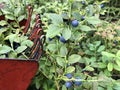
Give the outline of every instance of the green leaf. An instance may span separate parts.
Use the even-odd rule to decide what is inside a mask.
[[[6,56],[4,55],[0,55],[0,58],[6,58]]]
[[[99,18],[95,17],[89,17],[86,19],[88,23],[93,25],[98,24],[102,23],[101,22],[101,20]]]
[[[18,58],[17,55],[17,53],[15,52],[10,52],[8,55],[9,58]]]
[[[89,71],[94,71],[94,68],[89,66],[87,66],[83,69]]]
[[[33,46],[33,42],[30,40],[26,40],[22,42],[21,45],[24,46],[32,47]]]
[[[89,48],[91,51],[95,51],[96,50],[95,45],[91,44],[88,44]]]
[[[72,33],[72,38],[70,39],[77,41],[75,42],[80,42],[81,40],[82,39],[83,39],[82,33],[77,31],[75,31],[73,35]]]
[[[6,27],[2,27],[4,28],[0,28],[0,34],[2,34],[2,33],[7,31],[9,29]]]
[[[53,13],[49,14],[49,19],[51,19],[54,24],[62,24],[63,22],[62,16],[61,16],[57,14],[51,14]]]
[[[113,63],[109,62],[107,66],[108,70],[108,71],[112,71],[113,69]]]
[[[20,42],[27,40],[28,40],[28,36],[26,36],[22,35],[19,39],[20,39]]]
[[[56,44],[49,44],[47,47],[47,49],[51,51],[51,52],[55,52],[57,48]]]
[[[89,58],[84,58],[86,65],[90,65],[88,64],[94,65],[95,61],[96,63],[96,58],[94,56],[90,58],[88,57]]]
[[[83,25],[81,27],[80,25],[80,30],[85,31],[91,31],[92,30],[89,26]]]
[[[98,89],[96,90],[104,90],[104,88],[99,86],[98,85]]]
[[[20,12],[21,12],[21,8],[19,7],[18,7],[14,9],[14,14],[17,18],[18,17]]]
[[[17,34],[12,34],[8,35],[5,39],[7,40],[8,38],[11,44],[12,44],[15,39],[17,38]]]
[[[69,64],[73,64],[79,62],[81,58],[81,56],[76,54],[71,54],[73,55],[69,56],[68,61]]]
[[[50,72],[55,73],[56,72],[54,68],[55,67],[51,67],[49,68]]]
[[[62,13],[61,15],[63,19],[69,19],[69,17],[67,13],[63,12]]]
[[[46,36],[46,37],[50,38],[48,37],[52,38],[56,36],[57,35],[59,35],[62,30],[62,28],[58,28],[60,27],[53,25],[55,24],[50,24],[52,25],[49,25]]]
[[[4,45],[0,47],[0,54],[4,54],[9,52],[13,49],[11,47]]]
[[[68,78],[65,76],[60,77],[63,79],[61,80],[68,81]]]
[[[66,73],[71,73],[75,71],[75,67],[71,66],[69,66],[68,68],[67,66]]]
[[[72,16],[77,20],[81,20],[81,16],[79,12],[75,11],[72,13]]]
[[[8,25],[7,24],[7,22],[5,20],[1,20],[0,22],[0,26]]]
[[[115,57],[115,55],[111,53],[103,51],[102,54],[104,56],[111,57]]]
[[[65,62],[64,58],[57,57],[56,60],[57,60],[57,64],[63,67],[65,66]]]
[[[98,64],[98,68],[106,68],[106,64],[101,62],[98,62],[100,63],[96,63]]]
[[[119,66],[115,64],[113,65],[115,66],[113,66],[115,70],[120,71],[120,66]]]
[[[2,9],[2,12],[5,14],[11,14],[10,10],[9,10],[5,8],[6,9]]]
[[[5,15],[5,18],[12,20],[15,20],[15,17],[13,15],[9,14]]]
[[[96,41],[93,43],[95,46],[96,47],[100,46],[101,42],[102,41]]]
[[[108,85],[107,88],[107,90],[113,90],[112,86]]]
[[[19,22],[23,20],[25,17],[25,15],[20,15],[17,19]]]
[[[115,90],[120,90],[120,83],[119,82],[115,82],[117,83],[114,83],[113,88]]]
[[[60,49],[60,53],[62,57],[66,56],[68,52],[66,46],[62,46]]]
[[[38,79],[35,79],[35,85],[38,90],[40,87],[40,79],[36,78]]]
[[[109,72],[107,68],[106,70],[105,68],[104,73],[106,76],[111,76],[111,72],[110,71]]]
[[[17,53],[17,54],[21,53],[28,47],[26,46],[20,46],[15,50]]]
[[[98,52],[100,52],[104,50],[105,48],[105,46],[103,45],[99,47],[97,51]]]
[[[62,90],[67,90],[66,86],[64,84],[62,87]]]
[[[67,29],[63,29],[63,30],[62,34],[66,41],[67,40],[71,37],[71,30]]]
[[[115,60],[115,61],[120,68],[120,60],[116,59],[118,60]]]
[[[89,4],[86,9],[88,9],[86,11],[89,17],[93,16],[94,12],[94,8],[93,5]]]
[[[119,49],[116,55],[118,57],[120,57],[120,51]]]

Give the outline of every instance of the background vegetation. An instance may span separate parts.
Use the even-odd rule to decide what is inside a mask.
[[[119,0],[36,0],[8,0],[2,0],[1,2],[3,2],[9,6],[2,10],[1,11],[1,15],[3,14],[10,20],[15,19],[12,17],[16,17],[16,23],[27,17],[26,8],[27,5],[30,4],[34,7],[31,24],[32,28],[34,24],[35,14],[40,13],[43,24],[43,28],[46,36],[46,41],[44,45],[44,52],[42,56],[39,61],[39,68],[37,73],[28,89],[31,90],[120,90],[120,33],[120,19],[119,21],[120,15],[120,4]],[[0,23],[1,27],[4,23]],[[1,33],[1,38],[3,34],[5,33]]]

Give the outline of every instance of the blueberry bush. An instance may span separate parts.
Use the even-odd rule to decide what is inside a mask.
[[[20,11],[17,17],[20,17],[20,21],[25,16],[24,6],[30,4],[34,6],[31,25],[33,25],[34,19],[36,13],[40,13],[46,38],[44,46],[44,51],[42,56],[39,61],[39,67],[38,71],[33,79],[31,84],[27,90],[120,90],[120,49],[119,51],[120,45],[120,30],[119,9],[119,5],[115,4],[120,0],[114,0],[116,1],[110,0],[36,0],[16,0],[17,4],[10,13],[2,11],[0,12],[4,13],[7,17],[7,14],[12,16],[16,14],[11,15],[13,11],[17,9],[14,8],[20,9]],[[7,34],[7,38],[4,38],[4,33],[1,33],[2,40],[10,38],[9,34]],[[5,21],[0,21],[0,25],[5,24]],[[14,3],[11,3],[10,6],[14,6]],[[15,0],[10,0],[11,2],[15,2]],[[3,32],[8,32],[3,29],[2,28]],[[18,22],[19,20],[14,19]],[[5,2],[8,4],[10,2]],[[33,44],[30,41],[29,43]],[[113,5],[113,7],[110,6]],[[15,29],[10,29],[13,30]]]

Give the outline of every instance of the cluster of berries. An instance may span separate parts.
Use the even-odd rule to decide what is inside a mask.
[[[77,86],[80,86],[82,83],[82,79],[79,77],[75,77],[75,80],[73,81],[66,81],[65,84],[66,88],[68,88],[72,87],[73,84]],[[66,77],[69,79],[72,79],[72,75],[73,74],[69,73],[67,75],[66,73]]]

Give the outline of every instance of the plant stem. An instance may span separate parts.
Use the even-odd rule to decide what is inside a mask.
[[[18,34],[21,30],[22,32],[22,30],[17,19],[15,17],[15,20],[18,26],[19,30]]]
[[[95,50],[95,56],[94,54],[96,61],[98,61],[97,56],[97,47]]]
[[[69,2],[69,18],[71,18],[72,12],[72,4],[73,3]]]
[[[43,71],[39,70],[48,80],[49,78]]]
[[[56,79],[55,82],[57,90],[60,90],[59,83]]]
[[[105,37],[105,49],[107,49],[107,39]]]
[[[30,59],[23,53],[22,54],[26,59]]]
[[[56,62],[53,63],[55,71],[55,77],[54,75],[55,81],[55,83],[57,90],[59,90],[59,86],[57,78],[57,73],[56,66]]]

